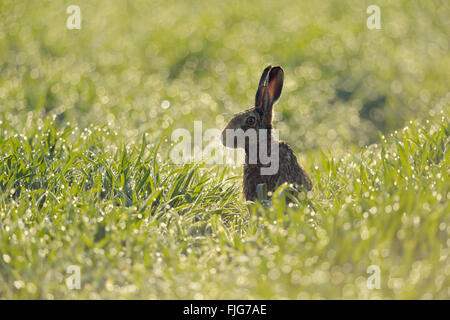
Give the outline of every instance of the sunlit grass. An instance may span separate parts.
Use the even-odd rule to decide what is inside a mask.
[[[3,124],[1,134],[0,184],[2,195],[0,202],[1,294],[2,298],[65,298],[69,297],[108,298],[126,297],[153,298],[448,298],[448,236],[449,230],[448,199],[450,195],[448,180],[448,120],[444,117],[440,123],[411,124],[399,133],[389,137],[355,155],[349,155],[339,159],[323,155],[312,171],[315,188],[313,193],[299,193],[294,204],[287,206],[282,195],[285,188],[281,188],[274,194],[271,206],[245,205],[240,194],[240,183],[224,169],[195,164],[174,166],[158,157],[158,146],[149,146],[144,138],[139,146],[123,147],[112,132],[96,127],[81,132],[69,126],[57,130],[48,120],[41,128],[30,128],[26,137]],[[65,286],[66,267],[77,264],[82,270],[82,290],[71,290]],[[381,270],[381,289],[370,291],[366,286],[368,265],[378,265]]]

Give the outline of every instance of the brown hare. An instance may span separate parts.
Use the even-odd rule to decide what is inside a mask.
[[[312,182],[307,172],[298,163],[295,154],[286,142],[278,141],[274,136],[272,126],[272,106],[280,97],[282,90],[284,78],[284,71],[280,66],[274,67],[268,66],[263,71],[256,94],[254,107],[236,114],[234,116],[222,132],[222,142],[224,146],[232,148],[245,148],[245,160],[243,176],[243,188],[245,199],[253,201],[257,198],[257,186],[264,183],[268,191],[272,192],[280,185],[286,182],[302,186],[307,190],[312,190]]]

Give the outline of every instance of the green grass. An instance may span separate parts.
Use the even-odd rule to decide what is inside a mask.
[[[299,194],[295,205],[286,206],[283,195],[288,185],[274,193],[272,206],[264,207],[257,203],[246,207],[240,197],[240,183],[225,169],[204,168],[201,164],[172,166],[158,156],[158,148],[149,146],[144,139],[140,145],[123,147],[112,132],[96,126],[82,132],[69,126],[56,130],[52,122],[48,122],[41,128],[29,128],[27,135],[13,134],[14,129],[2,123],[1,131],[0,222],[1,228],[0,293],[3,298],[351,298],[448,298],[449,196],[448,171],[449,121],[443,117],[441,122],[423,125],[412,123],[399,133],[365,149],[358,155],[348,155],[339,160],[323,154],[312,171],[315,193]],[[68,291],[64,281],[68,265],[79,265],[82,271],[83,290]],[[378,265],[381,269],[381,289],[370,291],[366,287],[368,265]]]
[[[0,1],[0,299],[35,298],[241,299],[394,298],[450,298],[450,271],[449,94],[448,15],[450,11],[447,1],[380,1],[383,30],[367,30],[365,9],[372,2],[335,0],[306,3],[298,1],[116,1],[78,1],[82,11],[82,30],[65,29],[67,1]],[[233,113],[250,106],[260,72],[268,64],[282,64],[287,75],[281,100],[275,107],[275,127],[280,128],[280,138],[289,142],[312,177],[313,192],[296,194],[294,204],[286,205],[283,194],[291,188],[283,185],[273,196],[271,204],[247,203],[242,198],[241,168],[195,163],[174,166],[167,155],[173,145],[169,135],[178,127],[193,131],[193,121],[203,121],[203,129],[223,127]],[[81,290],[69,290],[65,283],[69,265],[81,267]],[[369,290],[366,285],[370,265],[378,265],[381,271],[381,289]]]

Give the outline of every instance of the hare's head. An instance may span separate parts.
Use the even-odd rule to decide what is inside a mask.
[[[249,128],[256,132],[260,129],[265,129],[269,131],[272,129],[272,109],[273,105],[279,98],[281,94],[283,85],[284,77],[283,69],[279,66],[276,67],[268,66],[264,70],[260,79],[256,94],[254,107],[236,114],[233,117],[222,132],[222,141],[223,145],[231,148],[244,147],[243,142],[247,141]]]

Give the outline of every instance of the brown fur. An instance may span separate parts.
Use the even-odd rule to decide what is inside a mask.
[[[260,172],[261,164],[248,164],[248,159],[244,165],[244,175],[243,179],[244,185],[244,195],[247,200],[255,200],[257,196],[256,186],[259,184],[265,183],[268,191],[274,192],[278,186],[286,182],[305,187],[308,191],[312,189],[312,182],[308,174],[303,167],[298,164],[296,156],[288,144],[282,141],[278,141],[279,147],[280,166],[277,174],[271,175],[261,175]]]
[[[279,147],[279,168],[278,172],[272,175],[261,175],[260,170],[263,166],[269,167],[270,164],[264,165],[260,163],[259,158],[256,164],[249,164],[249,140],[246,138],[244,147],[246,154],[243,177],[244,195],[247,200],[255,200],[257,197],[257,184],[266,184],[268,192],[274,192],[278,186],[286,182],[302,186],[307,190],[312,190],[312,183],[310,177],[303,167],[298,164],[296,156],[288,144],[285,142],[275,140],[272,134],[272,106],[278,99],[281,94],[282,84],[283,86],[284,73],[281,67],[273,67],[269,66],[264,71],[262,75],[255,99],[255,107],[246,110],[235,115],[228,124],[222,133],[222,141],[225,146],[234,148],[238,147],[236,141],[225,141],[226,134],[225,133],[227,129],[242,129],[244,132],[250,128],[259,129],[266,129],[268,133],[267,143],[276,143]],[[248,118],[254,118],[254,121],[249,122]],[[259,150],[259,139],[256,146]],[[266,150],[270,151],[270,147]]]

